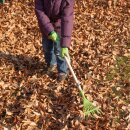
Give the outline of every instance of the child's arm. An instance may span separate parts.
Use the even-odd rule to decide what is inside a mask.
[[[42,33],[46,34],[47,37],[49,33],[55,30],[54,29],[54,28],[50,21],[50,20],[46,14],[44,12],[43,8],[43,4],[42,0],[35,0],[35,11],[38,21],[40,28]]]
[[[63,3],[65,4],[62,6],[64,6],[62,14],[61,23],[61,47],[69,47],[71,42],[71,38],[73,26],[73,18],[74,4],[74,0],[65,0],[67,1]]]

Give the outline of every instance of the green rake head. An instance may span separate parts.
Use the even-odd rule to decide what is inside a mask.
[[[92,115],[92,116],[97,113],[100,113],[101,111],[101,110],[92,104],[85,96],[83,91],[81,92],[83,103],[83,111],[85,115],[85,116],[89,116]]]

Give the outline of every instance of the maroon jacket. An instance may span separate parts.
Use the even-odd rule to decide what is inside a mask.
[[[41,31],[44,36],[48,36],[48,35],[50,32],[55,30],[59,35],[60,33],[61,39],[61,47],[68,47],[70,46],[72,30],[73,28],[73,14],[74,0],[35,0],[35,10],[39,25]]]

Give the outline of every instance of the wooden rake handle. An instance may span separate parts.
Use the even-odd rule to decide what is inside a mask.
[[[65,56],[65,59],[69,68],[72,75],[75,81],[77,86],[80,91],[83,91],[81,87],[80,83],[77,78],[75,74],[73,69],[72,68],[71,63],[70,65],[70,60],[69,56]]]

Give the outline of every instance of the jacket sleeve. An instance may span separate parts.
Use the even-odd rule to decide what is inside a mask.
[[[46,14],[45,13],[43,8],[43,4],[42,0],[35,0],[35,11],[38,21],[38,23],[42,33],[44,33],[47,37],[49,33],[54,30],[54,28],[50,21],[50,20]]]
[[[74,6],[74,0],[66,0],[66,5],[65,3],[62,11],[61,22],[61,47],[70,47],[71,43],[71,38],[73,26],[73,20]]]

